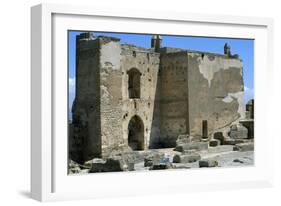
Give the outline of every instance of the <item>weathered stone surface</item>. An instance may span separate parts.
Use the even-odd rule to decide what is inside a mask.
[[[220,145],[221,143],[223,146],[224,142],[225,137],[224,137],[222,132],[215,132],[213,138],[220,141]]]
[[[124,165],[123,166],[123,170],[128,171],[134,171],[135,170],[134,165],[135,167],[135,163],[134,162],[130,162]]]
[[[78,164],[72,162],[72,163],[69,164],[69,173],[71,174],[75,174],[80,173],[81,169]]]
[[[151,166],[160,164],[162,159],[164,158],[164,154],[160,153],[153,153],[155,154],[151,154],[145,157],[144,160],[144,165],[145,167],[149,167]]]
[[[233,149],[235,151],[239,151],[243,152],[248,151],[254,151],[254,144],[253,142],[249,142],[247,143],[240,143],[235,145]]]
[[[175,163],[177,164],[173,163],[172,166],[173,169],[189,169],[192,167],[185,165],[187,164],[179,163]]]
[[[145,158],[144,161],[144,167],[151,167],[153,164],[153,160],[148,158]]]
[[[162,153],[154,153],[149,155],[144,158],[144,167],[149,167],[150,170],[166,169],[171,168],[170,157],[169,158],[168,154]]]
[[[180,155],[174,155],[173,159],[173,163],[180,163],[181,162],[181,158]]]
[[[236,124],[231,126],[229,134],[230,138],[237,139],[247,139],[248,137],[248,131],[246,127],[245,127],[241,124]]]
[[[224,140],[224,145],[234,145],[246,142],[248,141],[244,139],[228,139],[230,138]]]
[[[220,141],[218,140],[210,140],[209,143],[210,148],[211,147],[215,147],[219,145],[220,145]]]
[[[213,147],[209,147],[208,152],[208,154],[221,153],[225,153],[233,151],[233,145],[219,145],[221,146]]]
[[[199,162],[199,166],[200,168],[205,167],[217,167],[218,166],[218,162],[214,160],[200,160]]]
[[[153,165],[150,169],[151,170],[162,170],[171,168],[171,165],[167,164],[155,164],[157,165]]]
[[[176,155],[174,155],[173,159],[173,163],[190,163],[195,162],[201,159],[201,157],[198,153],[194,153],[192,154]]]
[[[121,160],[109,158],[110,159],[107,159],[105,163],[93,163],[90,171],[91,173],[100,172],[113,172],[122,171],[124,170],[123,167]]]
[[[193,136],[202,136],[202,120],[208,121],[208,129],[204,133],[204,137],[209,137],[211,132],[230,124],[236,118],[242,116],[241,108],[243,97],[243,68],[242,61],[232,56],[173,48],[145,48],[134,45],[124,44],[117,38],[102,36],[94,37],[89,33],[78,35],[76,41],[76,95],[72,109],[72,121],[70,125],[70,157],[81,164],[96,157],[107,158],[112,150],[118,150],[122,147],[130,147],[135,150],[142,150],[159,148],[180,147],[182,151],[193,149],[200,150],[206,150],[208,146],[201,143],[189,144],[188,139],[178,134],[189,134]],[[160,42],[153,44],[161,46]]]
[[[195,162],[201,159],[201,156],[197,153],[195,153],[191,155],[183,155],[181,158],[181,162],[184,163],[190,163]]]
[[[175,151],[184,152],[190,150],[195,150],[200,151],[209,149],[208,148],[208,142],[191,142],[189,143],[188,143],[176,146]]]
[[[179,135],[176,141],[176,146],[177,146],[184,144],[192,142],[191,141],[191,137],[187,134],[183,135]]]
[[[249,139],[253,139],[254,137],[254,120],[252,119],[243,119],[245,120],[241,120],[238,122],[248,129],[248,137]]]
[[[88,164],[95,164],[99,163],[103,164],[107,161],[106,160],[99,158],[95,158],[92,160],[85,163]]]
[[[158,163],[156,163],[152,165],[149,169],[152,170],[157,170],[168,169],[172,168],[172,164],[168,161],[161,161]]]

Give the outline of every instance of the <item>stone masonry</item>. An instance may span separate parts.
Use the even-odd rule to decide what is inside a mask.
[[[76,40],[76,95],[72,109],[71,135],[69,139],[69,150],[70,158],[78,162],[84,162],[93,158],[109,156],[112,151],[147,150],[146,149],[176,147],[177,136],[187,134],[201,140],[203,131],[203,120],[206,125],[205,138],[209,137],[217,131],[244,117],[243,100],[243,67],[242,62],[237,55],[231,55],[229,45],[225,45],[224,54],[218,54],[174,48],[161,47],[162,40],[159,35],[153,35],[149,49],[127,44],[121,44],[119,39],[106,36],[94,36],[90,33],[81,33]]]

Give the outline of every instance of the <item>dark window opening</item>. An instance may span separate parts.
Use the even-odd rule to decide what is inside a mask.
[[[128,75],[129,76],[128,81],[128,89],[129,97],[130,99],[135,98],[140,98],[140,80],[141,74],[137,69],[133,68],[134,69],[129,70]]]

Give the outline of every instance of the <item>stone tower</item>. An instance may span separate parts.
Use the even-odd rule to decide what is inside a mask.
[[[230,55],[230,47],[226,44],[224,48],[224,54],[217,54],[205,52],[185,50],[178,48],[162,47],[162,38],[158,35],[153,35],[151,42],[151,48],[145,48],[134,45],[120,43],[120,39],[106,36],[95,37],[90,33],[83,33],[77,36],[76,65],[76,95],[72,109],[73,118],[70,141],[70,158],[78,162],[83,162],[98,157],[107,157],[113,151],[144,150],[152,148],[174,147],[179,134],[187,134],[199,139],[203,136],[203,123],[209,127],[204,132],[204,138],[210,137],[213,133],[237,120],[243,116],[243,91],[244,87],[242,73],[243,65],[237,55]]]
[[[162,37],[159,35],[153,35],[151,41],[151,47],[152,49],[153,47],[154,51],[159,52],[162,45]]]

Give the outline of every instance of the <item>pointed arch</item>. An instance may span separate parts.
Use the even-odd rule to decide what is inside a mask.
[[[132,150],[144,150],[144,125],[142,120],[139,116],[135,115],[136,116],[133,116],[129,122],[128,127],[128,142],[129,148],[130,146]]]

